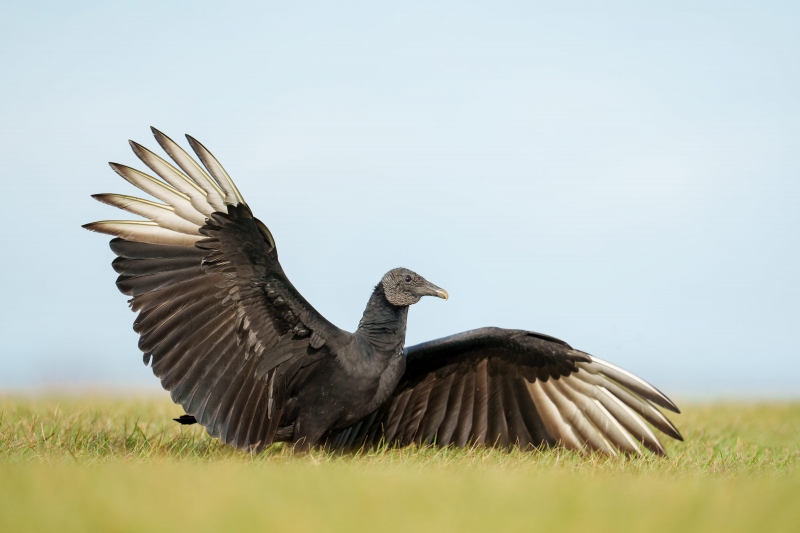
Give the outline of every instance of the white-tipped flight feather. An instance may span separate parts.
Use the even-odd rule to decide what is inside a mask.
[[[206,168],[215,179],[217,183],[226,193],[226,202],[231,205],[237,205],[240,203],[245,203],[243,198],[231,178],[218,161],[201,143],[189,135],[186,135],[187,140]]]
[[[153,152],[133,141],[129,141],[134,152],[141,161],[168,183],[188,197],[193,207],[204,215],[209,215],[216,210],[208,201],[206,192],[187,176]]]
[[[622,385],[653,402],[665,408],[677,413],[679,412],[677,406],[667,397],[657,389],[645,381],[631,373],[613,364],[591,355],[592,363],[578,363],[578,367],[587,368],[591,365],[595,368],[595,374],[597,370]]]
[[[82,226],[89,230],[114,236],[126,240],[146,243],[179,246],[192,246],[204,236],[198,234],[194,236],[166,229],[151,221],[139,221],[110,220],[95,222]]]
[[[103,203],[114,206],[132,213],[146,218],[156,223],[163,228],[195,236],[198,235],[199,226],[176,215],[173,209],[169,206],[131,196],[115,194],[96,194],[92,197]]]
[[[608,443],[604,437],[592,423],[584,412],[580,409],[568,398],[563,389],[563,385],[560,380],[551,379],[542,384],[543,390],[558,408],[564,418],[576,431],[591,449],[599,450],[612,455],[617,455],[616,449]]]
[[[664,446],[646,422],[651,424],[671,437],[682,440],[680,433],[659,409],[652,405],[647,398],[654,396],[654,389],[638,378],[628,373],[620,373],[606,364],[594,361],[590,363],[578,363],[578,372],[556,379],[525,381],[529,393],[540,415],[544,425],[552,436],[567,448],[580,451],[597,450],[614,456],[619,451],[642,455],[641,445],[658,454],[665,455]],[[617,380],[625,380],[625,385],[620,384]],[[673,404],[667,400],[663,403]]]
[[[666,434],[681,439],[680,434],[673,424],[656,408],[646,400],[636,395],[605,376],[602,374],[595,374],[584,370],[574,374],[576,378],[580,379],[592,385],[605,388],[613,395],[624,403],[640,416]]]
[[[190,202],[188,197],[176,189],[160,180],[127,166],[115,163],[110,163],[110,166],[121,176],[135,186],[155,197],[161,200],[173,208],[176,214],[181,217],[200,226],[204,225],[206,217],[195,209]]]
[[[624,428],[632,434],[635,439],[643,444],[649,449],[657,453],[665,454],[666,452],[662,444],[646,423],[638,416],[623,402],[611,393],[604,387],[600,386],[598,389],[602,394],[597,398]]]
[[[202,189],[206,191],[208,202],[213,206],[216,211],[223,212],[227,212],[227,208],[225,200],[226,194],[219,186],[191,156],[170,138],[155,128],[151,128],[154,136],[161,147],[185,173],[195,181]]]
[[[567,423],[559,409],[543,390],[543,382],[536,380],[532,382],[525,381],[527,388],[538,410],[542,417],[543,422],[549,433],[567,449],[578,451],[583,451],[584,447],[583,442],[576,434],[573,428]]]
[[[208,216],[215,212],[228,213],[227,197],[231,206],[243,202],[241,196],[229,177],[212,155],[195,140],[191,139],[192,144],[217,178],[222,182],[224,189],[191,157],[171,139],[156,129],[151,128],[158,142],[181,169],[135,142],[129,141],[133,151],[160,179],[122,164],[109,163],[113,170],[130,183],[164,203],[120,194],[99,194],[92,197],[102,202],[144,217],[147,221],[110,220],[85,224],[85,228],[124,239],[139,242],[180,246],[193,246],[199,240],[205,238],[198,232],[206,223]]]
[[[561,385],[560,391],[585,415],[604,439],[611,442],[616,447],[630,453],[640,453],[640,450],[632,440],[630,436],[596,399],[597,391],[579,380],[566,376],[558,380]]]

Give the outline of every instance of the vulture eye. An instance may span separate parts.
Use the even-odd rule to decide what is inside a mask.
[[[412,279],[411,276],[407,275],[405,278],[405,281],[408,283],[410,283]]]

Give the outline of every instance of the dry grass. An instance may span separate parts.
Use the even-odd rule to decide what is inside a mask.
[[[0,398],[0,531],[230,531],[234,530],[363,531],[451,530],[556,531],[570,530],[599,531],[796,531],[800,518],[797,502],[800,495],[800,403],[740,405],[691,405],[676,419],[688,442],[668,443],[669,459],[584,457],[555,450],[510,453],[484,449],[465,450],[422,448],[372,451],[351,455],[335,455],[318,452],[299,457],[279,445],[256,457],[240,454],[210,439],[199,427],[181,427],[170,420],[182,411],[167,400],[93,398]]]

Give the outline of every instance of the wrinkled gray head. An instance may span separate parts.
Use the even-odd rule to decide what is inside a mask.
[[[381,280],[381,285],[388,301],[392,304],[398,306],[409,306],[418,302],[422,296],[428,295],[448,299],[448,292],[427,281],[421,276],[410,270],[403,268],[396,268],[386,273]]]

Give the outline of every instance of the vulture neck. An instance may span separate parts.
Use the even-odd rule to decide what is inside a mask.
[[[380,353],[390,356],[403,349],[405,340],[408,306],[395,306],[387,300],[382,287],[378,285],[371,296],[358,327],[356,334],[362,337]]]

